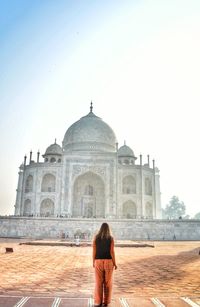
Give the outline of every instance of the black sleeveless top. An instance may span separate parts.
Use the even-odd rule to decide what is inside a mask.
[[[111,247],[111,242],[112,238],[111,237],[107,239],[105,237],[104,239],[98,238],[95,240],[96,246],[96,254],[95,259],[112,259],[110,251]]]

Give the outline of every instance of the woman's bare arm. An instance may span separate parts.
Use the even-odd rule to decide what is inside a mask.
[[[96,251],[96,244],[95,239],[94,237],[93,244],[93,267],[95,267],[95,263]]]
[[[113,263],[115,270],[117,269],[116,261],[115,257],[114,244],[114,240],[112,237],[111,244],[111,250],[110,250]]]

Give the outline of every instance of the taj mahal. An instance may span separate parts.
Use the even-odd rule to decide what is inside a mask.
[[[150,161],[149,154],[144,158],[142,154],[137,157],[132,149],[125,143],[119,146],[113,129],[99,117],[95,115],[91,102],[89,113],[78,120],[67,129],[62,142],[62,146],[55,142],[48,147],[41,157],[39,151],[34,155],[31,150],[29,158],[25,155],[23,162],[20,166],[15,207],[15,212],[13,216],[0,216],[0,237],[33,238],[67,238],[72,239],[78,237],[89,240],[99,228],[102,222],[107,221],[110,225],[115,238],[119,240],[175,240],[199,240],[200,234],[200,222],[196,220],[164,220],[161,216],[161,200],[159,171],[154,160]]]
[[[143,163],[143,156],[136,157],[133,150],[125,143],[119,148],[113,129],[93,112],[93,106],[91,102],[90,108],[90,112],[71,125],[66,132],[61,146],[55,142],[48,147],[43,155],[42,163],[39,151],[34,162],[32,152],[30,152],[29,162],[25,155],[23,164],[19,167],[19,174],[16,200],[15,207],[15,216],[28,217],[64,218],[95,219],[157,219],[161,218],[161,204],[160,195],[159,172],[154,160],[150,163],[149,154]]]

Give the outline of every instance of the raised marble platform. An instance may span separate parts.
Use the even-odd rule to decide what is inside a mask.
[[[17,217],[14,216],[10,217],[0,217],[0,237],[29,238],[39,239],[42,238],[74,238],[78,236],[83,239],[91,240],[93,236],[99,228],[103,222],[108,222],[110,226],[114,236],[118,240],[143,240],[147,241],[163,240],[200,240],[200,220],[145,220],[123,219],[95,219],[61,218],[23,217]]]

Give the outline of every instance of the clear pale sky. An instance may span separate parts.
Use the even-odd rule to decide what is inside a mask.
[[[143,153],[143,162],[147,160],[147,154],[156,161],[156,165],[160,170],[161,197],[163,208],[174,194],[186,204],[187,212],[191,216],[200,211],[200,143],[200,114],[199,110],[200,96],[200,0],[194,0],[126,0],[122,1],[112,0],[91,1],[83,0],[76,1],[60,0],[1,0],[0,5],[0,130],[1,135],[0,166],[0,214],[13,214],[15,201],[19,167],[25,154],[29,155],[32,148],[35,161],[38,148],[42,155],[55,138],[61,146],[65,132],[71,124],[89,112],[90,100],[94,105],[94,113],[110,125],[115,132],[120,147],[126,139],[126,144],[132,148],[136,156]]]

